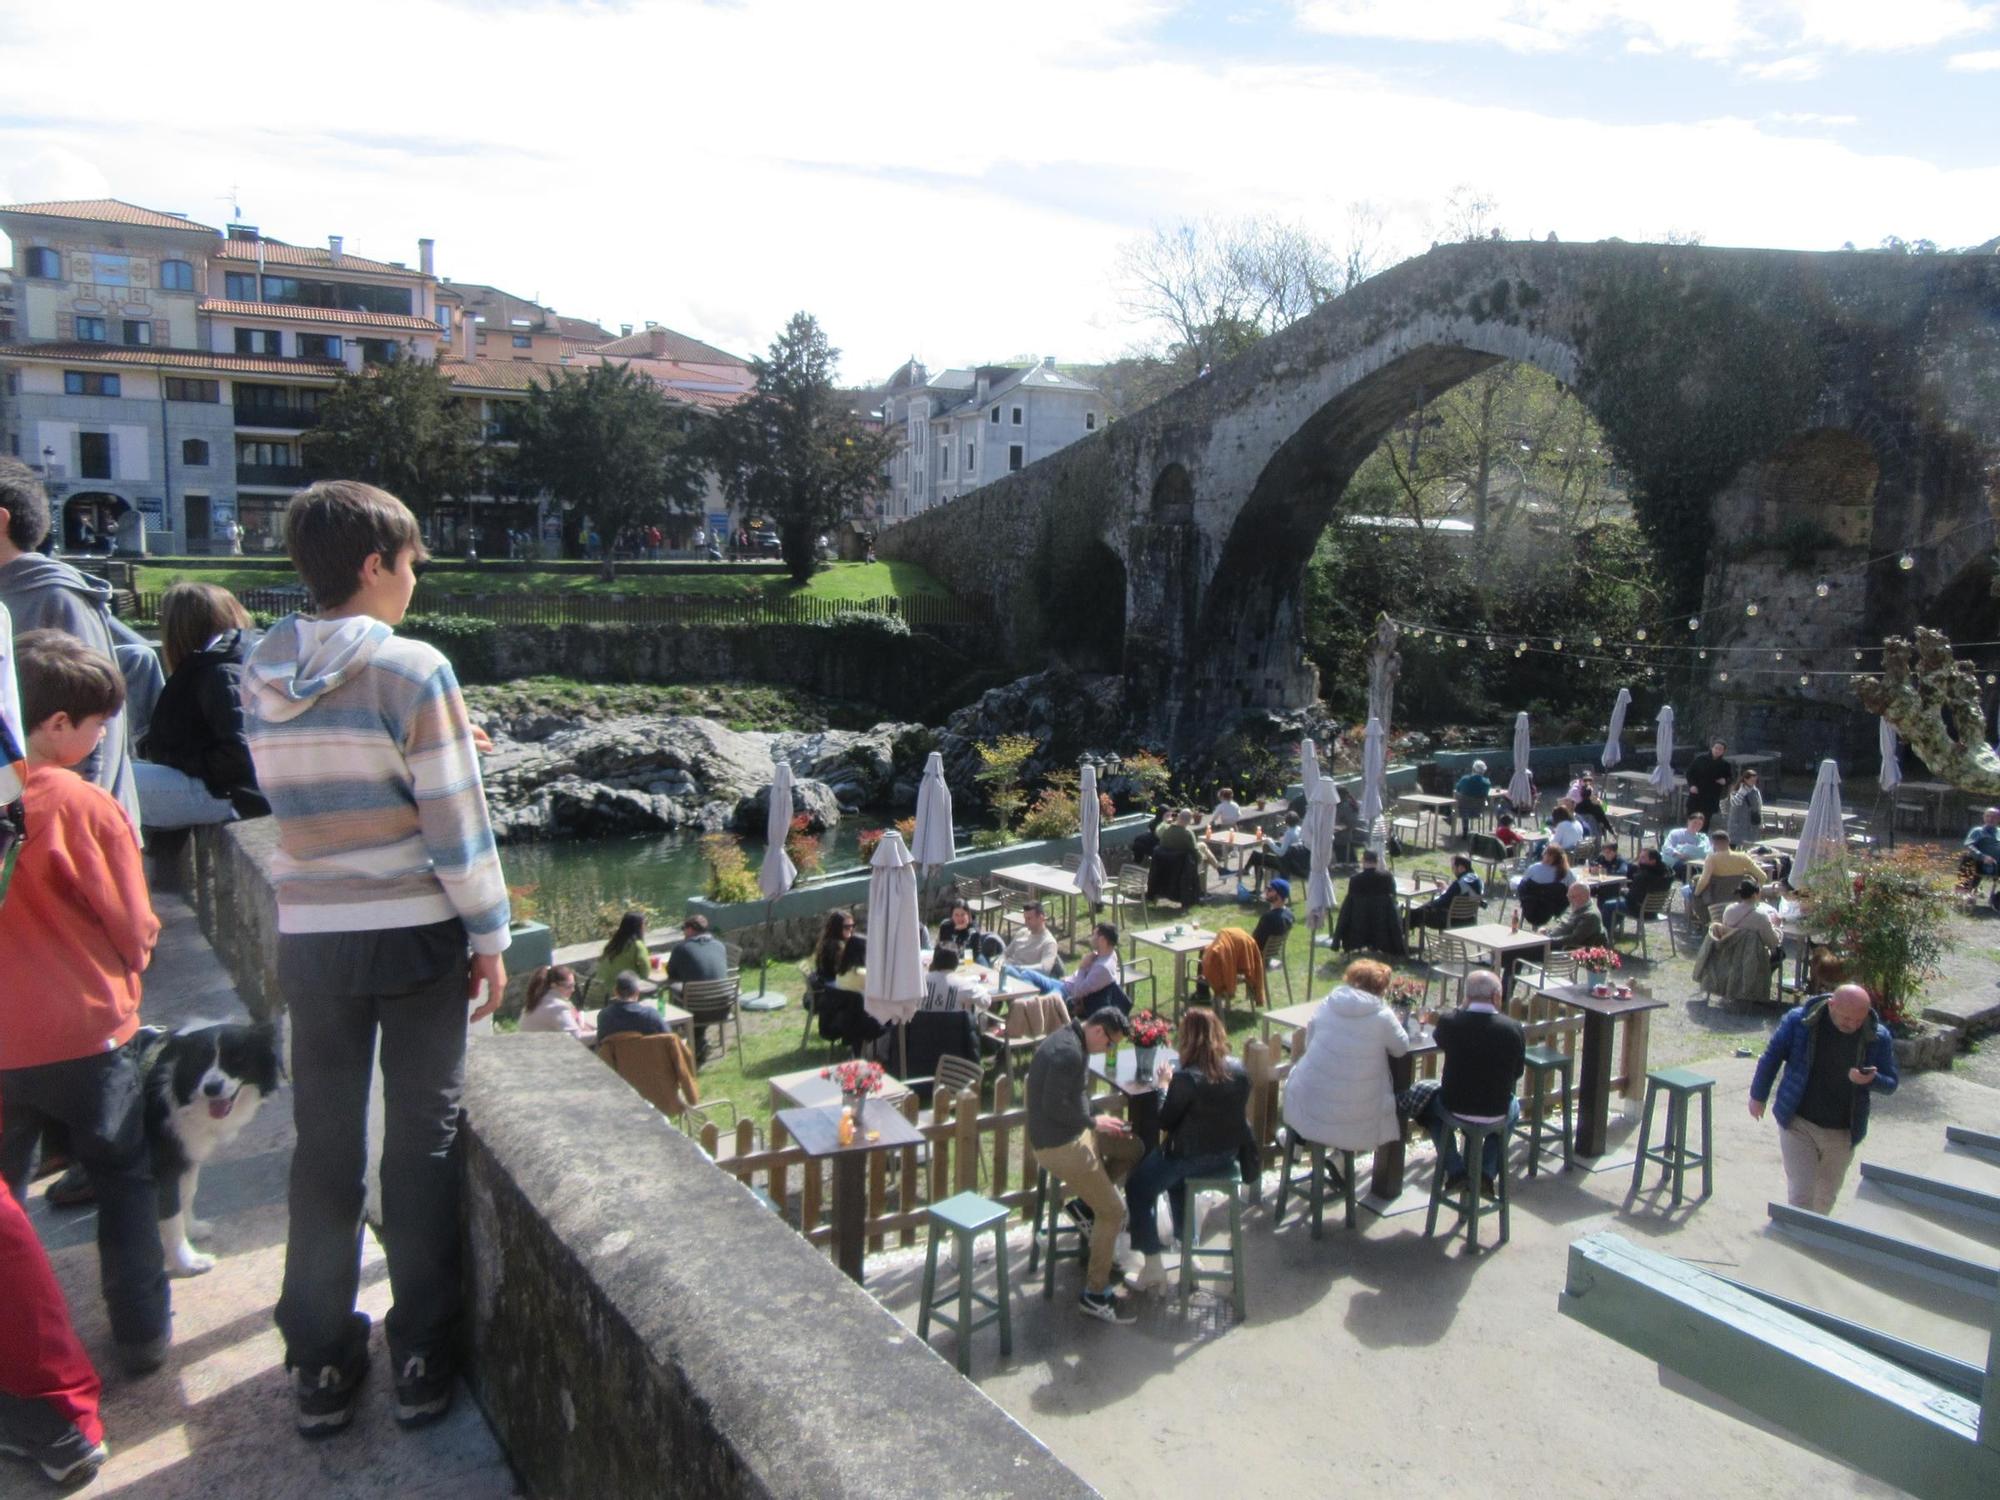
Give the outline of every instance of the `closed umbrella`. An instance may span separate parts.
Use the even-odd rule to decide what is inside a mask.
[[[1844,868],[1846,849],[1846,833],[1838,770],[1835,761],[1830,758],[1822,760],[1801,834],[1789,882],[1794,889],[1803,889],[1809,874],[1818,865],[1829,862]]]
[[[915,864],[927,868],[939,868],[949,863],[955,854],[952,826],[953,816],[951,793],[945,781],[941,753],[931,751],[918,790],[915,824],[910,852]]]
[[[1322,915],[1331,916],[1336,904],[1331,870],[1337,819],[1337,789],[1332,779],[1328,777],[1319,779],[1311,794],[1304,823],[1304,832],[1310,856],[1309,878],[1306,899],[1310,925],[1316,926]]]
[[[924,935],[918,913],[916,865],[899,832],[891,828],[884,833],[870,862],[868,954],[863,991],[864,1010],[882,1024],[899,1026],[899,1060],[902,1072],[907,1072],[907,1044],[900,1028],[919,1008],[925,992],[922,955]]]
[[[0,605],[0,806],[11,804],[21,797],[26,769],[24,761],[26,738],[22,722],[13,662],[11,618],[4,605]]]
[[[1878,779],[1881,790],[1885,793],[1892,793],[1903,780],[1898,758],[1899,740],[1897,732],[1885,715],[1879,722],[1879,740],[1881,756],[1881,765]]]
[[[781,997],[772,997],[767,986],[768,962],[775,902],[789,892],[796,880],[797,869],[785,850],[793,813],[793,777],[789,763],[781,759],[776,763],[767,803],[766,849],[757,882],[766,900],[766,928],[765,956],[761,966],[758,992],[740,996],[739,1003],[751,1010],[776,1008],[784,1003]]]
[[[1530,738],[1529,715],[1523,710],[1517,714],[1513,739],[1513,768],[1508,787],[1508,796],[1517,813],[1533,811],[1533,787],[1530,769]]]
[[[1610,721],[1606,743],[1601,756],[1601,765],[1608,770],[1618,765],[1622,759],[1622,747],[1621,740],[1627,713],[1631,700],[1630,690],[1621,687],[1616,698]]]
[[[1086,762],[1080,772],[1080,860],[1075,879],[1079,889],[1094,910],[1101,904],[1105,874],[1099,847],[1101,812],[1098,797],[1096,767]]]
[[[1360,807],[1360,818],[1368,846],[1380,852],[1384,848],[1376,828],[1383,814],[1385,753],[1383,726],[1378,718],[1370,717],[1365,730],[1363,764],[1363,784]]]
[[[1656,793],[1663,797],[1670,795],[1674,785],[1673,763],[1675,715],[1670,705],[1661,708],[1657,717],[1656,750],[1656,766],[1650,774],[1650,782]]]
[[[1300,748],[1301,782],[1304,797],[1309,806],[1316,787],[1321,778],[1317,758],[1316,747],[1311,737],[1303,737]]]

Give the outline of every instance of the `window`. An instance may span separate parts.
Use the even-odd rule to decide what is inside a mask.
[[[1018,426],[1023,425],[1023,408],[1016,406],[1011,408],[1011,425]]]
[[[127,319],[122,321],[122,334],[123,342],[128,345],[150,345],[153,341],[153,328],[150,321],[144,320]]]
[[[225,276],[225,294],[227,299],[239,301],[254,302],[258,300],[256,276],[252,273],[228,272]]]
[[[1020,444],[1009,445],[1009,455],[1008,466],[1010,472],[1020,471],[1024,466],[1024,447]]]
[[[241,465],[272,467],[293,467],[296,461],[294,451],[287,444],[275,442],[243,440],[238,442],[237,462]]]
[[[341,336],[301,333],[297,335],[299,357],[338,360],[342,357],[342,343]]]
[[[989,415],[991,423],[996,425],[1001,422],[1001,411],[999,407],[995,406],[991,410]]]
[[[119,375],[92,372],[66,371],[64,375],[64,394],[117,397],[121,395]]]
[[[220,403],[219,381],[171,377],[166,377],[164,381],[164,398],[170,401]]]
[[[364,365],[383,365],[395,363],[401,356],[401,346],[396,340],[359,339]]]
[[[355,311],[411,315],[412,296],[410,288],[308,280],[287,276],[266,275],[263,280],[263,301]]]
[[[210,446],[207,441],[199,439],[185,439],[182,445],[182,463],[188,466],[207,466],[210,462]]]
[[[529,349],[533,346],[531,336],[524,334],[514,334],[511,339],[512,347],[519,349]]]
[[[106,320],[102,317],[80,316],[75,319],[76,338],[81,341],[106,342],[108,337]]]
[[[79,432],[78,439],[79,474],[84,479],[108,479],[112,478],[111,453],[111,434],[99,432]]]
[[[1093,410],[1085,413],[1085,423],[1086,431],[1090,431],[1095,430],[1097,418],[1097,415]]]
[[[191,263],[179,260],[166,260],[159,263],[159,285],[162,290],[189,291],[194,290],[194,277]]]
[[[63,276],[61,257],[57,251],[48,248],[32,247],[26,250],[24,274],[32,278],[62,280]]]
[[[969,440],[965,445],[964,462],[964,472],[971,473],[976,469],[976,445]]]
[[[941,477],[949,475],[951,459],[951,448],[948,442],[939,442],[938,447],[938,462],[937,469]]]
[[[282,355],[281,335],[275,330],[237,328],[234,333],[235,351],[239,354],[278,357]]]

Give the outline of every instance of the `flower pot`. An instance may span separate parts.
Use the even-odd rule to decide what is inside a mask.
[[[1962,1037],[1957,1028],[1939,1025],[1926,1021],[1912,1020],[1907,1023],[1908,1035],[1894,1038],[1892,1043],[1899,1073],[1909,1073],[1951,1068]]]
[[[1154,1073],[1157,1062],[1157,1046],[1135,1046],[1135,1080],[1144,1080]]]
[[[545,924],[538,921],[520,921],[509,924],[509,947],[506,954],[506,963],[509,971],[525,974],[553,962],[553,942],[551,929]]]

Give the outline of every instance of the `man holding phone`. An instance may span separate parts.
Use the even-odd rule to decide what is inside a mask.
[[[1789,1205],[1830,1214],[1856,1148],[1866,1134],[1871,1093],[1893,1093],[1898,1083],[1891,1033],[1874,1015],[1868,992],[1858,984],[1846,984],[1787,1012],[1775,1030],[1753,1076],[1748,1107],[1753,1119],[1763,1119],[1768,1100],[1779,1125]]]

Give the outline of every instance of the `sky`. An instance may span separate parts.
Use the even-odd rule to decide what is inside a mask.
[[[965,5],[897,0],[658,0],[570,4],[517,0],[344,0],[336,7],[184,2],[166,26],[157,3],[0,4],[0,203],[108,195],[219,226],[235,211],[269,235],[415,264],[418,237],[435,237],[440,274],[495,285],[611,327],[653,319],[745,355],[762,351],[794,310],[817,315],[854,383],[883,377],[912,354],[936,368],[1031,354],[1094,362],[1147,344],[1119,276],[1119,250],[1158,223],[1276,215],[1341,244],[1362,221],[1388,257],[1418,252],[1443,235],[1451,195],[1485,197],[1505,234],[1578,240],[1697,233],[1709,244],[1829,249],[1896,236],[1962,246],[2000,235],[2000,0],[1300,0],[1296,3],[1034,0]]]

